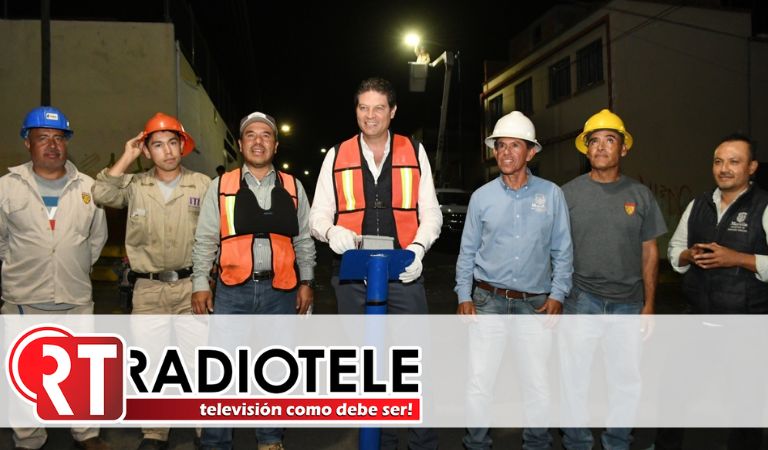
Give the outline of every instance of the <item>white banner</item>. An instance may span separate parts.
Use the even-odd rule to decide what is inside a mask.
[[[86,423],[133,427],[146,423],[250,426],[272,424],[301,427],[312,426],[545,427],[768,427],[766,380],[768,376],[768,316],[559,316],[555,321],[545,316],[225,316],[38,316],[2,316],[2,352],[5,376],[1,377],[0,427],[30,426],[42,422],[50,426]]]

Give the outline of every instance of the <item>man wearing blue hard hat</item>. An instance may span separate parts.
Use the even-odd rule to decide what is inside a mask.
[[[73,132],[65,115],[55,107],[43,106],[31,110],[24,120],[20,133],[30,154],[30,161],[10,168],[8,174],[0,178],[0,258],[2,262],[2,315],[58,314],[64,315],[93,314],[93,305],[90,269],[98,258],[107,238],[107,229],[104,211],[95,205],[91,197],[92,178],[79,172],[72,162],[67,160],[67,146]],[[46,443],[47,435],[44,428],[14,428],[14,444],[16,449],[39,449]],[[93,426],[71,429],[77,449],[100,450],[111,448],[98,437],[99,429]]]

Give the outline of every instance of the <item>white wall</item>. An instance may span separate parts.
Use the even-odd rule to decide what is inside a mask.
[[[216,176],[215,167],[219,165],[223,165],[228,168],[224,151],[224,140],[227,133],[227,127],[204,88],[199,82],[197,77],[189,63],[179,51],[179,71],[177,83],[179,111],[178,116],[187,130],[191,133],[197,144],[196,150],[184,158],[184,165],[190,169],[205,173],[212,177]]]
[[[117,157],[122,153],[125,141],[137,134],[152,115],[159,111],[180,117],[186,128],[199,144],[201,152],[186,158],[184,163],[211,175],[222,159],[221,150],[213,143],[222,142],[226,127],[218,117],[206,92],[200,87],[189,88],[180,80],[197,79],[182,56],[179,66],[184,68],[177,78],[176,52],[172,24],[68,21],[51,21],[51,102],[68,116],[75,133],[69,145],[70,157],[83,172],[93,175],[108,164],[112,153]],[[18,134],[24,115],[40,103],[40,21],[0,20],[0,38],[4,44],[0,48],[0,97],[5,100],[0,112],[0,170],[28,161],[28,155]],[[178,103],[186,107],[180,114],[177,108]],[[151,165],[144,159],[141,166],[145,169]]]

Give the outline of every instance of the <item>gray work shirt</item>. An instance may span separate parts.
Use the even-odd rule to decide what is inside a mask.
[[[220,245],[220,220],[218,191],[220,178],[216,177],[210,185],[203,200],[196,232],[193,250],[193,272],[192,279],[194,292],[209,290],[208,277]],[[292,238],[300,280],[314,280],[314,269],[316,257],[314,242],[310,235],[308,218],[310,206],[302,183],[297,179],[297,185],[299,234]],[[249,172],[247,166],[243,165],[241,173],[243,178],[263,209],[271,209],[271,192],[275,184],[277,176],[273,166],[263,179],[259,180]],[[253,271],[271,270],[271,247],[268,239],[254,239],[253,248]]]

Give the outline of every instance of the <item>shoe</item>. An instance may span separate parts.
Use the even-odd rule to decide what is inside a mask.
[[[98,436],[93,437],[82,441],[75,441],[75,447],[84,450],[111,450],[111,447],[103,440]]]
[[[258,450],[285,450],[284,446],[283,446],[282,442],[274,442],[276,443],[263,444],[259,444],[258,446]]]
[[[168,442],[156,439],[144,438],[141,442],[137,450],[167,450],[168,446]]]

